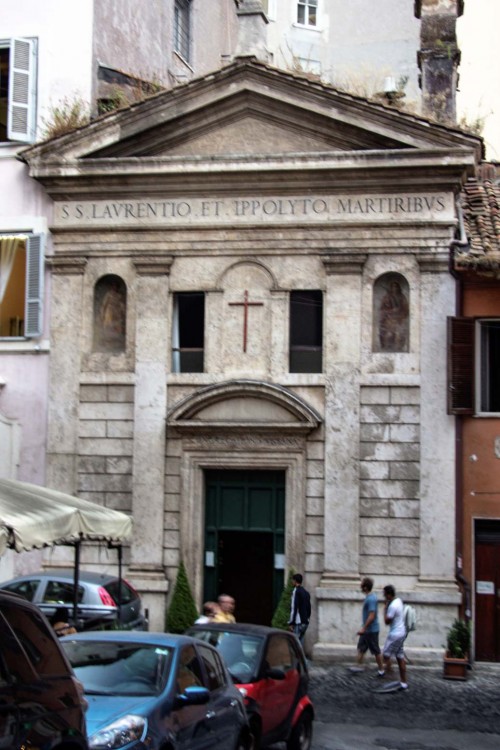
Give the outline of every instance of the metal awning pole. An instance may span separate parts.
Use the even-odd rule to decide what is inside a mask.
[[[73,623],[75,627],[77,627],[78,605],[79,574],[80,564],[80,549],[81,541],[79,540],[74,543],[75,549],[74,571],[73,594]]]
[[[122,547],[121,543],[118,547],[118,575],[119,581],[118,588],[119,592],[118,611],[118,621],[121,626],[121,612],[122,590]]]

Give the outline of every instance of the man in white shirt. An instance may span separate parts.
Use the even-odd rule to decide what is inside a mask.
[[[404,642],[407,635],[404,622],[404,612],[403,603],[400,598],[397,598],[395,590],[392,585],[388,585],[383,588],[385,602],[384,615],[385,624],[389,625],[389,629],[384,646],[383,653],[386,672],[390,670],[390,664],[392,656],[396,659],[398,664],[400,677],[400,688],[404,690],[408,689],[408,685],[406,679],[406,662],[404,652]]]

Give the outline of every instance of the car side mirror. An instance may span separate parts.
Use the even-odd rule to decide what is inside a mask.
[[[268,668],[265,673],[266,678],[278,680],[284,680],[286,676],[284,670],[280,668],[274,667],[276,668]]]
[[[188,686],[182,694],[177,694],[175,702],[178,708],[189,705],[202,705],[208,703],[210,698],[210,693],[207,688],[199,686]]]

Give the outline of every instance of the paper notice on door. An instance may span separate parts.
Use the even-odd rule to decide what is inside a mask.
[[[476,583],[476,594],[484,594],[495,595],[495,586],[493,581],[481,581],[477,580]]]

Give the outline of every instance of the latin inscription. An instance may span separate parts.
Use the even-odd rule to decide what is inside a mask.
[[[126,201],[70,202],[58,203],[56,207],[56,226],[91,224],[121,225],[126,224],[166,224],[217,223],[278,222],[308,221],[383,220],[404,221],[419,219],[445,218],[453,215],[451,196],[444,194],[406,194],[402,195],[325,196],[217,199],[194,199]]]

